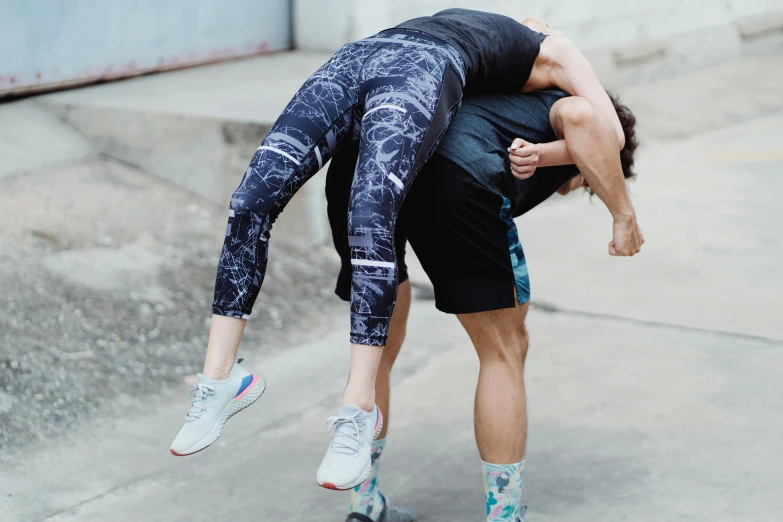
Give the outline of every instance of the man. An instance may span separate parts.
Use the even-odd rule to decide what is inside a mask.
[[[264,280],[272,225],[296,191],[358,131],[359,157],[350,194],[349,230],[353,289],[351,299],[351,358],[349,379],[338,414],[329,420],[336,430],[355,428],[361,432],[354,437],[338,436],[329,446],[316,476],[317,483],[327,489],[348,490],[363,482],[371,470],[370,446],[382,427],[382,413],[375,403],[375,383],[396,299],[398,278],[395,248],[395,227],[400,208],[419,170],[433,152],[460,105],[463,93],[492,92],[520,93],[556,86],[590,101],[615,130],[615,152],[622,148],[623,134],[610,100],[585,57],[571,41],[538,19],[530,18],[521,23],[499,14],[449,8],[432,16],[413,19],[363,40],[346,44],[304,83],[262,141],[231,200],[226,234],[217,272],[208,345],[203,371],[193,388],[193,404],[169,451],[174,455],[187,457],[215,443],[228,419],[257,400],[265,390],[265,381],[235,363],[242,334]],[[628,251],[634,223],[627,220],[615,229],[619,254]],[[613,188],[591,183],[602,200]],[[546,157],[565,155],[563,148],[547,151]],[[354,453],[348,452],[355,443],[359,449]],[[538,161],[533,153],[524,157]]]
[[[524,214],[558,190],[562,195],[591,183],[602,186],[603,199],[615,220],[615,230],[629,220],[635,224],[635,215],[623,181],[633,176],[633,154],[637,145],[634,130],[635,119],[628,109],[612,99],[624,132],[625,145],[619,155],[612,124],[587,101],[554,89],[525,94],[490,94],[467,97],[432,160],[422,169],[400,212],[396,239],[401,283],[376,386],[376,403],[385,413],[387,422],[372,448],[373,467],[369,478],[352,492],[348,521],[373,522],[409,522],[416,519],[412,510],[390,506],[378,489],[377,473],[389,419],[389,375],[403,342],[411,295],[403,258],[406,236],[434,285],[436,307],[443,312],[457,314],[477,350],[481,365],[475,405],[476,438],[483,464],[488,521],[522,520],[525,508],[520,502],[526,435],[526,412],[523,374],[528,338],[524,323],[531,288],[524,256],[512,217]],[[335,292],[346,301],[350,295],[350,253],[345,225],[356,152],[348,150],[331,161],[326,188],[334,242],[343,262]],[[630,256],[639,251],[643,238],[632,238]],[[614,240],[609,247],[609,254],[618,254]],[[558,163],[577,163],[573,165],[553,166]]]

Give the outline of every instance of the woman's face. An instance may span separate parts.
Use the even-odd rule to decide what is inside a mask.
[[[551,25],[545,22],[541,19],[535,16],[531,16],[523,20],[522,24],[535,31],[547,35],[560,35],[564,34],[562,31],[554,30]]]

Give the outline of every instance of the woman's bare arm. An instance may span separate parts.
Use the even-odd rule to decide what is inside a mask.
[[[620,150],[624,147],[625,141],[622,127],[613,105],[608,95],[598,79],[591,65],[574,43],[568,38],[558,35],[551,35],[542,41],[540,54],[542,58],[541,62],[548,72],[548,76],[552,85],[575,96],[579,96],[586,99],[611,121],[616,131]]]
[[[541,158],[539,162],[540,167],[560,166],[565,165],[571,165],[575,163],[569,152],[564,139],[551,142],[538,144],[541,150]]]
[[[532,176],[537,168],[575,164],[563,139],[552,142],[534,144],[517,137],[509,149],[509,158],[512,174],[519,179],[526,179]]]

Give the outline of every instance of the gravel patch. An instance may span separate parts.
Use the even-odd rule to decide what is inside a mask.
[[[148,175],[109,161],[98,161],[0,182],[0,429],[0,460],[24,448],[63,434],[98,415],[111,412],[119,397],[148,398],[173,385],[184,387],[183,380],[201,370],[208,332],[214,275],[225,226],[225,212],[206,201]],[[334,327],[336,316],[348,310],[332,293],[337,266],[327,247],[303,248],[273,234],[268,276],[244,338],[242,351],[272,353],[285,345],[311,339]]]

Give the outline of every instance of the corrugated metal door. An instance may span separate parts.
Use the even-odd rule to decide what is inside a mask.
[[[52,0],[0,0],[0,96],[130,76],[230,58],[288,49],[291,44],[291,0]]]

